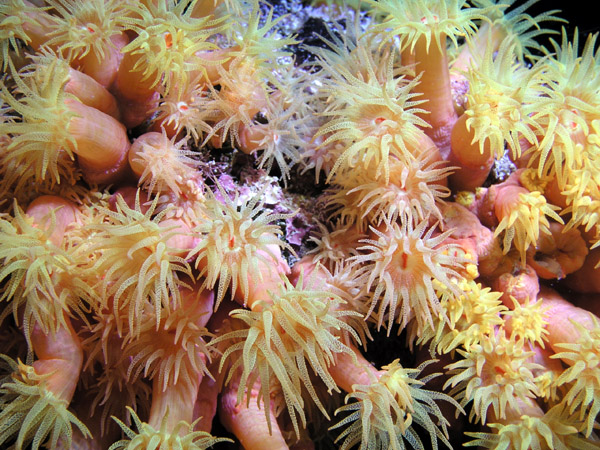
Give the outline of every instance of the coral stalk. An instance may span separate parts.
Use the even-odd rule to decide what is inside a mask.
[[[164,389],[161,377],[155,377],[153,381],[152,396],[152,402],[148,424],[158,430],[164,424],[167,430],[172,431],[181,420],[191,424],[194,420],[193,416],[195,400],[203,377],[202,373],[180,379],[177,383],[171,384]]]
[[[412,50],[416,64],[416,70],[421,73],[416,91],[423,95],[417,97],[428,101],[421,106],[430,113],[422,117],[432,126],[424,131],[434,142],[444,157],[446,158],[451,147],[450,138],[451,132],[458,118],[454,106],[450,82],[449,66],[445,44],[446,34],[441,34],[439,38],[440,45],[431,45],[428,39],[421,37],[417,40]]]
[[[455,123],[452,129],[450,141],[451,151],[449,155],[449,163],[460,168],[456,172],[450,175],[450,185],[455,190],[473,190],[483,184],[489,173],[494,161],[494,156],[491,151],[489,144],[481,144],[475,141],[475,130],[468,125],[469,116],[462,114]]]
[[[116,100],[114,96],[100,84],[88,75],[73,68],[69,68],[68,80],[65,86],[65,92],[72,94],[78,98],[82,103],[104,113],[109,115],[118,120],[120,119],[120,114]]]
[[[261,403],[260,384],[260,379],[256,379],[253,386],[247,388],[248,401],[238,403],[238,391],[241,375],[241,370],[235,375],[221,393],[219,403],[219,416],[223,425],[237,437],[244,449],[249,450],[260,450],[264,449],[285,450],[289,448],[278,425],[273,426],[268,420],[263,409],[270,408],[269,417],[276,417],[275,404],[273,399],[269,400],[268,404]]]
[[[73,150],[78,156],[78,161],[85,174],[88,181],[94,183],[108,183],[116,181],[123,177],[127,169],[127,155],[130,145],[124,126],[112,117],[82,103],[71,99],[65,99],[65,105],[73,116],[68,125],[68,131],[75,144]]]
[[[38,325],[34,325],[31,337],[32,348],[37,357],[32,366],[38,376],[50,375],[45,381],[46,388],[61,400],[69,404],[76,388],[83,361],[83,353],[80,340],[72,326],[70,319],[66,318],[67,328],[60,328],[54,333],[44,333]]]

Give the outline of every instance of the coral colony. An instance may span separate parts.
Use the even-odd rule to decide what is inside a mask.
[[[283,30],[283,18],[257,0],[2,0],[0,10],[0,447],[18,449],[187,450],[211,447],[257,449],[436,449],[466,446],[501,449],[599,449],[596,423],[600,402],[600,303],[594,301],[600,290],[600,66],[596,34],[580,38],[564,30],[560,12],[530,13],[537,0],[368,0],[353,7],[332,3],[318,6],[335,17],[308,43]],[[374,360],[373,350],[394,341]]]

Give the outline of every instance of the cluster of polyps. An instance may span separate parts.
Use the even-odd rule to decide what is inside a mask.
[[[532,18],[524,8],[487,0],[389,0],[370,3],[370,25],[363,31],[358,13],[347,15],[313,51],[317,62],[294,65],[284,47],[297,43],[290,37],[275,38],[279,22],[256,2],[72,0],[47,0],[46,6],[13,0],[0,5],[1,64],[5,75],[0,82],[0,205],[0,300],[4,305],[2,349],[8,372],[1,385],[0,444],[75,448],[81,440],[95,448],[205,448],[221,440],[210,435],[214,415],[247,448],[285,448],[295,444],[311,446],[330,426],[342,448],[437,448],[438,441],[450,447],[450,432],[459,426],[443,408],[449,405],[488,430],[473,434],[475,446],[596,448],[594,426],[600,406],[598,318],[539,283],[542,278],[581,292],[598,292],[595,245],[599,238],[598,140],[599,122],[597,37],[590,35],[581,53],[565,34],[547,50],[538,43],[549,32],[538,24],[558,20],[555,10]],[[328,186],[321,199],[329,216],[312,239],[316,247],[290,269],[281,254],[294,251],[278,225],[293,222],[290,212],[264,210],[269,189],[243,186],[231,191],[209,178],[211,158],[223,146],[257,156],[257,168],[280,170],[284,187],[296,177],[295,163],[324,174]],[[446,358],[450,395],[435,391],[436,375],[421,375],[430,362],[409,369],[390,354],[390,364],[376,369],[361,352],[372,332],[381,328],[404,330],[408,341]],[[519,169],[503,182],[482,187],[493,163],[506,151]],[[24,346],[13,345],[16,327],[22,330]]]

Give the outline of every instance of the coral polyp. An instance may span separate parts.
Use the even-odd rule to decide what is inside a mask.
[[[0,443],[9,442],[12,435],[18,436],[15,444],[17,448],[21,448],[26,443],[32,442],[32,448],[38,449],[41,442],[48,440],[50,446],[56,447],[59,440],[63,440],[66,446],[70,446],[72,441],[73,427],[77,427],[84,436],[91,437],[90,433],[86,426],[71,412],[67,408],[67,403],[47,389],[45,382],[49,375],[41,376],[36,373],[33,367],[24,364],[20,361],[16,362],[9,360],[3,355],[4,360],[8,362],[15,373],[9,381],[3,382],[0,392],[2,403],[7,405],[0,414],[0,421],[9,426],[4,426],[0,435]]]
[[[245,201],[239,201],[239,197],[231,198],[222,189],[223,203],[211,193],[203,206],[204,216],[194,231],[200,235],[199,243],[190,251],[188,258],[194,258],[196,268],[200,268],[200,276],[205,278],[204,285],[212,290],[218,284],[216,307],[225,296],[228,287],[235,294],[239,286],[245,304],[248,300],[251,279],[260,280],[262,273],[260,269],[261,265],[270,271],[272,265],[282,264],[280,250],[285,244],[277,237],[282,233],[274,223],[288,216],[261,211],[263,205],[258,195]]]
[[[461,408],[452,398],[444,394],[423,389],[426,383],[437,375],[430,375],[417,380],[417,377],[432,360],[415,369],[404,369],[396,359],[390,364],[383,367],[378,380],[373,380],[372,385],[353,385],[353,392],[346,397],[346,403],[352,399],[357,400],[338,409],[335,413],[351,412],[332,428],[347,426],[338,437],[338,441],[342,441],[341,449],[345,449],[360,444],[360,449],[369,448],[388,448],[400,450],[407,448],[424,448],[421,439],[414,429],[413,423],[425,429],[429,435],[431,448],[438,449],[438,440],[450,447],[447,428],[449,423],[443,416],[441,410],[436,401],[443,400]]]
[[[580,408],[579,418],[583,419],[582,431],[589,436],[594,425],[594,421],[600,408],[600,403],[598,399],[598,352],[600,348],[599,334],[597,329],[588,330],[580,324],[575,324],[580,336],[575,343],[554,343],[558,351],[553,357],[559,358],[567,363],[569,367],[556,381],[558,386],[568,383],[573,383],[565,397],[569,412],[573,414],[576,408]],[[595,326],[598,320],[594,319]]]
[[[142,213],[138,191],[135,204],[132,209],[121,196],[117,197],[115,212],[100,206],[95,213],[105,217],[101,223],[91,225],[88,231],[93,233],[93,240],[90,244],[89,250],[93,258],[89,267],[90,276],[96,276],[99,280],[99,294],[103,300],[103,306],[112,309],[117,321],[119,333],[138,335],[142,324],[143,312],[149,307],[154,313],[154,320],[158,328],[162,310],[169,311],[180,303],[179,287],[188,285],[184,280],[185,275],[191,276],[191,268],[185,259],[179,255],[186,250],[173,245],[173,238],[182,233],[177,225],[161,221],[165,214],[165,210],[153,217],[154,207]]]
[[[11,135],[11,141],[6,150],[17,167],[28,167],[29,169],[25,174],[39,183],[45,182],[51,186],[56,183],[60,183],[61,178],[73,179],[73,169],[69,161],[74,159],[73,151],[76,146],[76,140],[69,130],[69,124],[75,113],[68,106],[68,101],[73,101],[72,97],[64,92],[60,72],[66,70],[59,60],[55,60],[51,66],[45,68],[44,75],[40,72],[26,78],[15,76],[15,82],[19,88],[18,95],[11,93],[10,89],[3,82],[0,86],[2,98],[22,119],[18,122],[3,123],[0,129],[2,134]]]
[[[418,127],[427,125],[417,114],[424,111],[418,107],[422,102],[411,91],[417,81],[407,81],[402,77],[393,77],[393,56],[389,56],[389,61],[381,61],[387,68],[384,78],[380,80],[376,75],[374,66],[366,66],[368,78],[364,79],[346,70],[333,74],[336,85],[327,92],[335,100],[323,114],[328,120],[317,132],[315,137],[325,137],[320,146],[327,146],[339,142],[345,143],[346,148],[336,161],[328,176],[328,181],[335,180],[334,175],[338,172],[350,171],[357,166],[368,166],[372,163],[376,169],[375,173],[377,177],[383,177],[388,183],[389,177],[389,155],[398,156],[409,155],[412,149],[419,147],[419,139],[422,133]],[[324,68],[326,72],[331,71],[325,63]]]
[[[299,436],[298,415],[304,428],[306,424],[302,391],[304,387],[319,409],[326,415],[324,406],[314,390],[309,374],[313,372],[323,381],[329,390],[338,390],[337,386],[328,369],[334,362],[335,354],[343,353],[354,357],[353,350],[344,343],[351,339],[360,343],[362,338],[352,325],[362,331],[359,313],[342,309],[343,300],[331,293],[294,287],[288,281],[281,292],[274,292],[271,299],[258,305],[257,311],[234,310],[231,315],[245,324],[241,329],[232,331],[218,338],[215,343],[225,340],[234,341],[224,353],[221,366],[229,359],[236,357],[228,371],[230,379],[238,368],[243,367],[240,385],[238,389],[238,403],[243,400],[245,386],[251,386],[259,377],[261,386],[257,400],[267,406],[274,379],[280,384],[295,431]],[[269,409],[265,408],[266,418],[270,421]]]
[[[0,277],[2,284],[0,300],[10,303],[0,316],[0,320],[4,319],[12,312],[13,316],[18,322],[22,322],[27,338],[34,323],[39,324],[45,332],[56,331],[61,325],[66,326],[64,314],[70,314],[80,309],[79,295],[83,295],[82,266],[71,248],[67,245],[60,245],[51,237],[55,231],[62,231],[56,224],[56,215],[47,217],[46,229],[36,226],[32,217],[26,214],[15,201],[14,208],[14,217],[11,221],[0,217],[0,259],[2,266]]]
[[[453,376],[448,380],[446,384],[453,387],[453,393],[458,394],[457,398],[461,400],[461,406],[465,407],[469,402],[473,402],[471,417],[485,424],[489,415],[497,419],[502,419],[506,418],[507,411],[513,410],[519,412],[521,408],[520,402],[526,403],[528,399],[534,399],[538,392],[534,380],[533,371],[539,366],[535,363],[531,362],[532,352],[528,352],[520,342],[501,335],[484,336],[480,344],[475,344],[468,346],[466,351],[459,350],[464,359],[451,364],[448,368]]]
[[[389,332],[396,321],[403,329],[411,319],[415,318],[420,333],[428,326],[433,326],[433,318],[442,312],[439,300],[434,289],[434,281],[445,284],[458,295],[459,289],[450,282],[451,277],[459,277],[457,272],[467,260],[463,257],[454,255],[454,244],[444,244],[444,239],[449,235],[448,231],[433,237],[434,228],[426,229],[427,223],[423,221],[415,227],[409,222],[400,227],[395,223],[383,231],[371,228],[377,240],[369,239],[361,241],[366,245],[359,247],[363,254],[352,257],[353,263],[362,265],[358,269],[364,278],[370,304],[367,316],[374,314],[379,328],[386,322]]]
[[[331,189],[327,198],[328,206],[348,224],[356,225],[359,230],[364,230],[368,224],[380,225],[397,222],[410,222],[416,225],[432,216],[437,220],[443,219],[438,205],[451,193],[441,182],[453,169],[437,159],[435,153],[422,153],[415,157],[405,156],[389,159],[389,180],[376,176],[372,164],[365,167],[372,170],[352,172],[344,177],[336,177],[335,186]]]

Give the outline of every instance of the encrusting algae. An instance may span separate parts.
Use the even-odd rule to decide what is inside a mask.
[[[185,450],[239,446],[248,449],[433,449],[466,446],[496,449],[600,449],[596,418],[600,409],[600,247],[600,58],[596,34],[569,36],[559,10],[533,14],[539,0],[368,0],[353,6],[328,0],[305,8],[301,22],[321,21],[322,29],[309,38],[290,32],[291,19],[260,0],[4,0],[0,6],[0,397],[0,447],[14,449]],[[501,163],[512,168],[500,177],[495,169]]]

